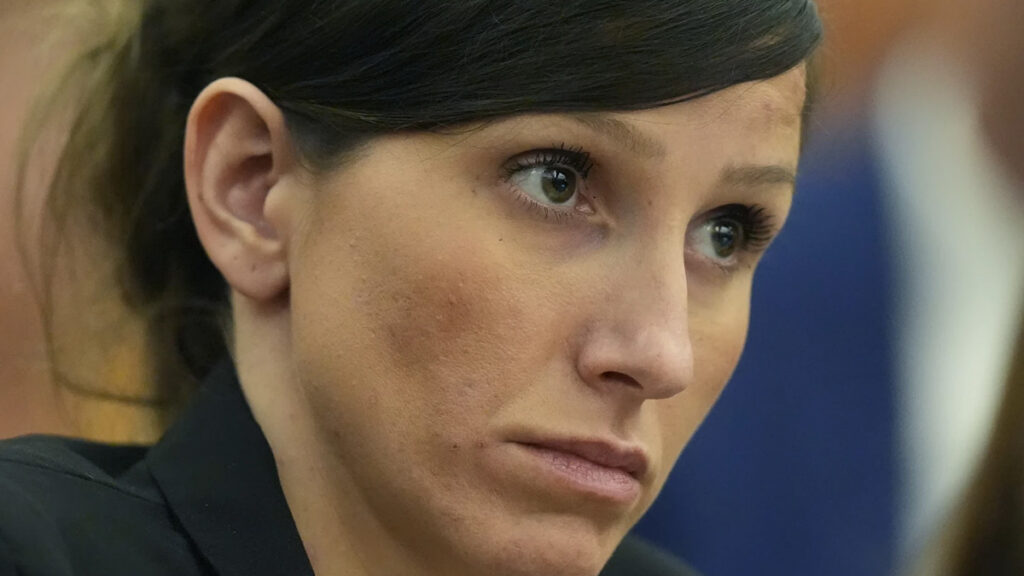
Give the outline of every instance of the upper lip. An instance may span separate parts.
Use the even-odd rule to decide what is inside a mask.
[[[567,453],[589,461],[604,467],[622,470],[638,480],[642,480],[645,476],[649,467],[649,458],[640,446],[604,439],[574,438],[540,438],[519,441],[520,444]]]

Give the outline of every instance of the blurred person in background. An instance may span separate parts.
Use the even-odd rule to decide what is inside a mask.
[[[988,437],[987,448],[960,503],[955,509],[947,526],[941,529],[932,548],[925,551],[923,564],[917,572],[923,576],[1015,576],[1024,573],[1024,317],[1019,317],[1016,342],[997,415]],[[1024,3],[981,0],[953,12],[955,49],[971,76],[983,133],[1001,164],[1016,178],[1018,210],[1024,212],[1024,35],[1020,34],[1024,13]],[[1017,295],[1024,302],[1024,294]]]
[[[985,452],[962,500],[954,510],[947,525],[940,527],[933,544],[922,553],[914,572],[920,576],[1014,576],[1024,573],[1024,457],[1024,323],[1022,323],[1006,385]]]
[[[41,71],[51,69],[49,59],[39,45],[39,39],[47,34],[48,22],[40,16],[42,4],[27,0],[0,3],[0,100],[4,104],[0,109],[0,438],[32,432],[71,432],[71,427],[57,407],[57,392],[50,380],[42,327],[36,302],[31,293],[30,284],[17,251],[15,192],[16,188],[17,140],[33,95],[43,80]],[[36,203],[28,212],[38,212],[41,194],[32,194]]]
[[[897,412],[900,423],[901,557],[912,558],[924,547],[962,493],[978,463],[999,405],[1014,350],[1024,299],[1024,204],[1020,203],[1021,185],[985,130],[985,116],[995,113],[1010,121],[1011,109],[993,110],[985,94],[988,74],[981,67],[981,53],[972,56],[974,42],[984,39],[999,42],[999,28],[992,16],[1004,3],[945,1],[931,3],[931,12],[895,46],[881,69],[873,94],[871,123],[883,181],[890,242],[894,257],[894,291],[897,304],[895,342],[899,354]]]
[[[806,63],[822,34],[814,5],[806,1],[508,3],[198,2],[156,0],[118,5],[112,27],[83,53],[75,84],[83,89],[46,201],[40,276],[44,288],[57,277],[47,258],[66,249],[131,312],[123,328],[141,344],[156,403],[180,408],[198,379],[206,382],[176,426],[154,448],[116,447],[40,436],[8,441],[0,452],[0,526],[3,560],[15,571],[137,573],[596,574],[656,496],[674,461],[719,394],[743,347],[753,270],[786,219],[799,152],[807,88]],[[615,574],[685,574],[685,567],[628,539],[607,566]],[[54,321],[49,334],[58,352],[107,343],[70,339]],[[76,240],[89,229],[101,232],[97,249]],[[50,309],[69,305],[58,297],[43,300]]]

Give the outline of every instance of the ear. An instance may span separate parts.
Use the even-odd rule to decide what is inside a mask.
[[[193,103],[187,122],[184,157],[185,180],[189,205],[199,238],[206,252],[233,290],[259,302],[272,299],[288,291],[289,281],[285,235],[268,216],[267,201],[271,192],[296,165],[291,141],[281,110],[254,85],[236,78],[222,78],[207,86]]]

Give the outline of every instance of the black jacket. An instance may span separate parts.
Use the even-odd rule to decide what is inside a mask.
[[[214,371],[180,421],[153,447],[117,447],[55,437],[33,436],[0,442],[0,576],[185,576],[200,575],[247,576],[312,576],[312,571],[281,489],[270,450],[241,393],[232,367],[227,363]],[[668,556],[631,537],[622,544],[601,576],[692,576],[692,572]]]

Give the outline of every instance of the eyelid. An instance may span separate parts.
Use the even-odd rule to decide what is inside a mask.
[[[531,150],[517,155],[506,163],[505,168],[508,178],[522,170],[539,166],[558,166],[572,169],[585,181],[589,176],[590,170],[594,167],[594,163],[589,152],[580,147],[566,147],[565,142],[553,147]]]

